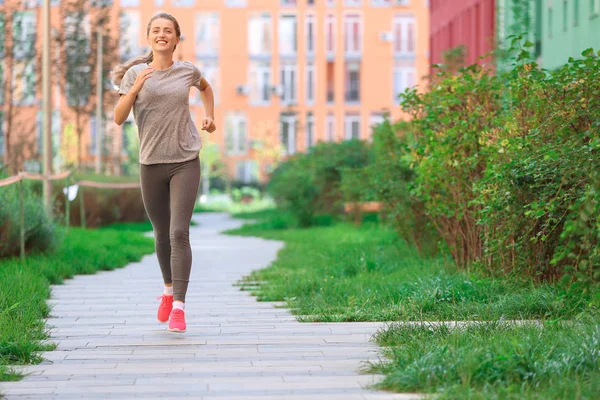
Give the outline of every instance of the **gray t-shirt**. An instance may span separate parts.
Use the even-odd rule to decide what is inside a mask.
[[[139,160],[141,164],[174,163],[188,161],[197,157],[202,146],[199,133],[191,119],[189,107],[189,98],[190,88],[194,86],[199,89],[202,75],[200,71],[193,63],[175,61],[169,68],[162,70],[155,70],[150,78],[146,80],[133,105],[133,114],[138,127],[140,143],[140,155]],[[129,68],[123,78],[120,85],[119,94],[127,94],[133,85],[139,72],[148,67],[147,63],[142,63]]]

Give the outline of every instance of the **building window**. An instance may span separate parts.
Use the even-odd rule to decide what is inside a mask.
[[[37,38],[36,29],[37,20],[35,11],[21,11],[14,13],[13,22],[13,54],[16,59],[24,59],[26,58],[31,59],[35,54],[36,36]]]
[[[220,103],[220,81],[219,62],[215,59],[208,59],[206,60],[201,60],[196,62],[196,65],[201,72],[204,79],[210,84],[213,91],[215,105]],[[190,104],[195,105],[202,105],[200,91],[196,88],[192,88],[190,94]]]
[[[394,99],[393,100],[395,104],[398,104],[398,96],[403,93],[408,89],[415,87],[415,81],[416,71],[414,66],[398,66],[398,65],[394,67],[393,76]]]
[[[578,26],[579,24],[579,0],[573,0],[573,14],[574,12],[573,20],[573,24],[574,26]]]
[[[199,59],[207,56],[214,57],[218,56],[220,44],[220,19],[218,13],[198,13],[196,16],[196,40],[195,45],[196,57]]]
[[[335,117],[332,113],[328,113],[326,117],[326,125],[325,129],[326,135],[326,141],[331,142],[335,141],[336,137],[335,132]]]
[[[249,54],[254,57],[263,56],[269,57],[271,54],[271,42],[272,38],[271,27],[271,17],[269,13],[263,13],[251,16],[248,27],[248,42]]]
[[[345,47],[345,51],[346,55],[360,55],[362,50],[362,23],[361,16],[357,14],[346,14],[344,24],[345,29],[344,34]]]
[[[4,116],[3,112],[0,111],[0,157],[4,156],[5,152],[5,143],[4,124]]]
[[[333,103],[335,100],[335,81],[334,76],[335,66],[333,61],[328,61],[326,68],[326,101],[329,103]]]
[[[393,21],[393,43],[394,55],[398,57],[414,57],[415,55],[416,40],[415,35],[415,18],[412,16],[396,16]]]
[[[194,0],[172,0],[172,5],[175,7],[193,7],[194,5]]]
[[[313,104],[315,100],[315,88],[316,84],[315,69],[315,65],[311,62],[309,62],[306,67],[306,80],[305,78],[306,86],[306,100],[308,104]]]
[[[362,0],[344,0],[344,5],[347,7],[360,7],[362,4]]]
[[[4,75],[5,64],[3,59],[0,59],[0,105],[4,105],[5,89],[5,79],[4,81],[5,73]]]
[[[297,23],[295,15],[281,15],[279,21],[279,49],[280,55],[285,56],[295,56],[297,52]]]
[[[360,139],[360,116],[357,114],[350,113],[345,115],[344,126],[345,124],[344,131],[345,139],[347,140],[356,139]]]
[[[592,16],[596,16],[600,14],[600,0],[590,0],[590,4],[591,12]]]
[[[139,7],[140,3],[140,1],[138,0],[120,0],[120,6],[123,7]]]
[[[314,133],[314,117],[312,112],[308,112],[307,114],[306,121],[306,148],[308,149],[313,146],[315,142]]]
[[[120,20],[120,27],[119,46],[121,53],[121,60],[127,60],[141,55],[141,48],[139,39],[140,31],[140,11],[126,10],[121,13]]]
[[[336,0],[326,0],[326,3],[327,7],[335,7],[336,5]]]
[[[282,103],[286,105],[297,104],[297,67],[295,62],[282,62],[280,66],[280,84],[283,88],[283,92],[281,98]]]
[[[13,65],[13,77],[12,81],[13,105],[30,106],[35,104],[36,86],[35,59],[26,61],[26,60],[15,61]]]
[[[154,6],[157,7],[164,7],[164,0],[154,0]]]
[[[281,0],[281,5],[284,6],[297,6],[297,0]]]
[[[258,162],[254,160],[242,160],[236,162],[236,178],[240,181],[244,183],[249,183],[258,182],[259,178],[259,171]]]
[[[225,118],[225,147],[227,154],[234,155],[245,154],[247,151],[247,142],[248,138],[247,133],[247,120],[245,114],[238,112],[229,112]]]
[[[552,38],[553,34],[553,8],[550,6],[549,5],[548,12],[548,37],[551,38]]]
[[[315,51],[315,31],[316,33],[315,24],[315,15],[307,15],[306,20],[306,31],[305,29],[306,37],[306,46],[307,54],[314,55]]]
[[[345,102],[360,102],[360,62],[346,62],[345,85]]]
[[[372,112],[369,121],[369,130],[370,134],[369,137],[373,137],[372,136],[374,132],[374,128],[378,125],[381,124],[385,121],[384,114],[380,112]]]
[[[281,128],[280,135],[281,143],[283,147],[286,154],[290,155],[296,153],[296,140],[297,118],[295,114],[281,114],[280,130]]]
[[[0,59],[3,59],[5,55],[4,53],[5,51],[5,14],[1,12],[0,13]]]
[[[392,0],[370,0],[371,6],[374,7],[387,7],[391,6]]]
[[[251,60],[249,70],[250,100],[251,105],[270,105],[272,80],[271,77],[271,66],[270,62],[252,61]]]
[[[568,17],[567,12],[568,14],[568,8],[567,1],[565,0],[563,0],[563,31],[566,32],[567,30],[568,21]]]
[[[85,106],[88,102],[91,94],[92,84],[91,64],[80,64],[82,65],[67,66],[66,87],[67,104],[72,107],[78,107]]]
[[[310,6],[314,6],[315,3],[314,0],[307,0],[307,5]]]
[[[336,38],[335,29],[335,15],[330,14],[326,16],[325,26],[326,52],[328,57],[334,57],[335,53],[335,36]]]

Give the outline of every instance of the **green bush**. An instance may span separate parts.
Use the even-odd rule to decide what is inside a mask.
[[[320,214],[335,215],[341,214],[343,209],[343,195],[340,186],[342,178],[342,171],[346,168],[360,168],[368,165],[371,161],[370,147],[366,142],[357,140],[350,140],[339,143],[320,143],[313,147],[305,154],[297,154],[289,158],[278,166],[272,174],[268,187],[269,192],[275,200],[279,208],[292,214],[297,220],[300,226],[308,226],[314,224],[316,216]]]
[[[23,185],[24,206],[25,248],[26,252],[43,252],[52,251],[60,244],[63,235],[51,219],[47,217],[42,204],[42,198],[35,193],[26,181]],[[20,208],[19,183],[0,188],[0,257],[15,256],[20,254]]]

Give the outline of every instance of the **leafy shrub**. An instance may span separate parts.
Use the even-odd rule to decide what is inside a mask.
[[[60,243],[62,239],[62,234],[51,219],[47,217],[42,204],[42,198],[34,192],[26,181],[23,185],[24,197],[25,252],[46,252],[53,251]],[[18,183],[0,188],[0,257],[15,256],[20,254],[20,203]]]
[[[343,209],[343,196],[340,187],[342,176],[342,171],[346,168],[359,168],[368,165],[371,159],[370,148],[366,142],[357,140],[351,140],[338,143],[320,143],[313,147],[305,154],[297,154],[290,157],[276,168],[273,172],[268,186],[268,190],[280,208],[291,213],[297,219],[299,226],[308,226],[314,224],[316,214],[340,215]]]

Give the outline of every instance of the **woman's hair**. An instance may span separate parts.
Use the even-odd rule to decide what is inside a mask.
[[[124,63],[117,65],[111,72],[111,78],[114,83],[119,84],[123,77],[126,71],[133,66],[142,63],[149,63],[153,61],[153,54],[152,49],[149,54],[141,56],[131,59]],[[159,13],[152,17],[148,23],[147,28],[147,38],[149,35],[152,22],[158,19],[166,19],[171,21],[174,25],[176,33],[177,38],[180,38],[181,32],[179,24],[177,20],[171,15],[167,13]],[[176,46],[172,49],[175,50]]]

